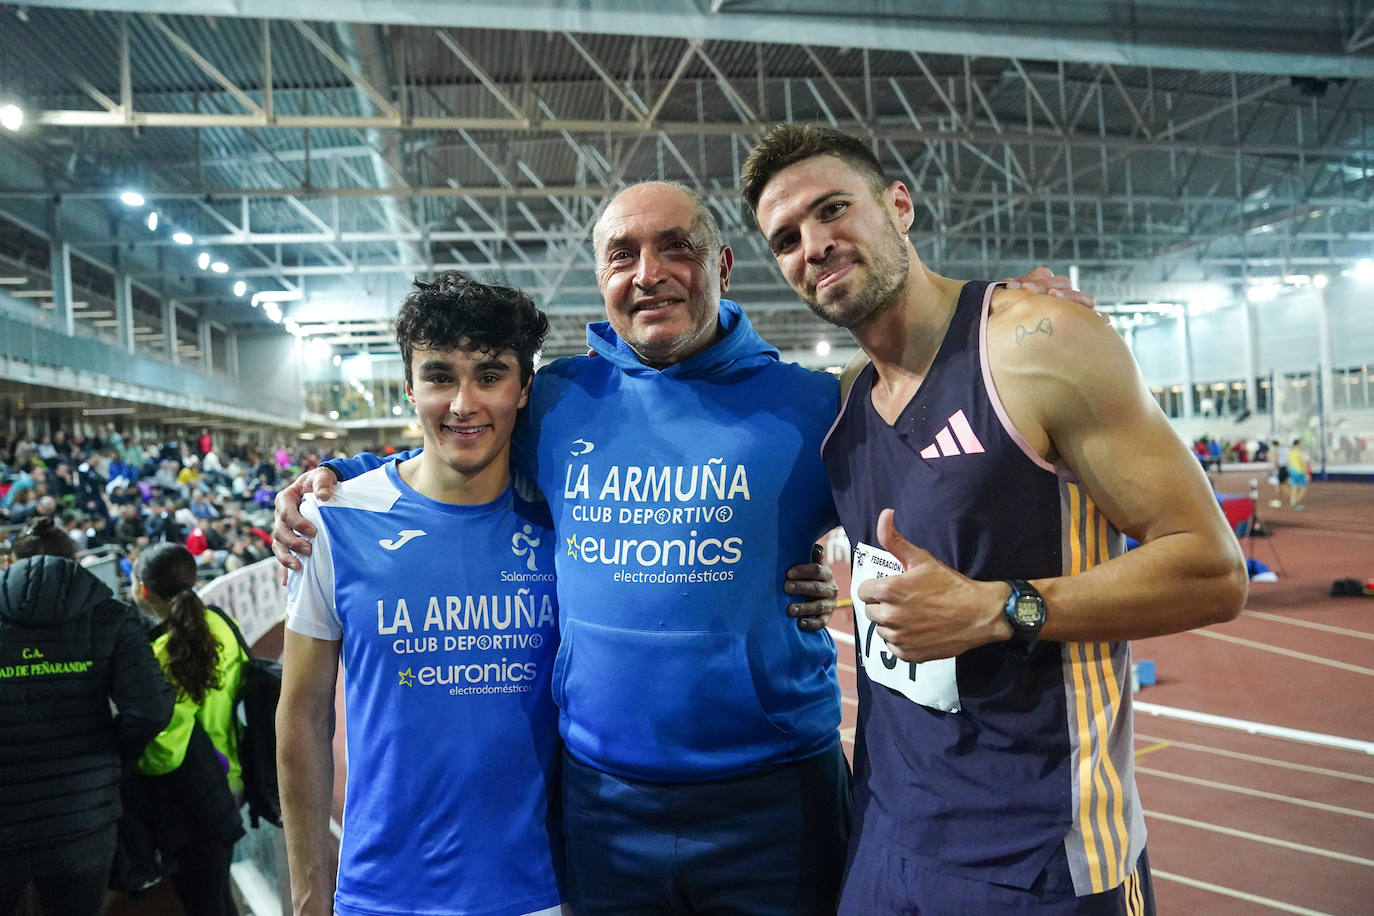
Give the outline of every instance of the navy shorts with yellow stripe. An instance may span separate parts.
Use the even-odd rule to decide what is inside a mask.
[[[1077,897],[1047,894],[1033,887],[1028,889],[988,883],[936,870],[881,848],[871,846],[858,849],[853,857],[843,885],[839,916],[944,916],[950,914],[1026,914],[1030,916],[1154,916],[1155,906],[1146,851],[1142,850],[1135,869],[1119,887],[1100,893]]]

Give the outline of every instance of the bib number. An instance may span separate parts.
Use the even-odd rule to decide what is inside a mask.
[[[915,703],[946,712],[956,712],[960,710],[954,657],[920,663],[906,662],[889,652],[887,645],[876,632],[876,624],[867,617],[864,602],[857,596],[861,583],[901,573],[904,567],[897,558],[884,550],[857,542],[853,549],[851,592],[855,621],[859,661],[869,679],[896,691]]]

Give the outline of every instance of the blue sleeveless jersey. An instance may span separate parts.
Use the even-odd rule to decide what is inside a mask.
[[[319,639],[339,640],[346,707],[347,787],[334,911],[342,916],[421,914],[434,916],[514,916],[557,911],[562,857],[557,779],[560,756],[551,678],[558,637],[553,561],[554,538],[546,506],[531,486],[523,496],[513,486],[492,503],[468,507],[435,502],[407,486],[392,463],[339,484],[331,501],[319,504],[311,495],[301,509],[319,530],[312,553],[289,579],[288,628]]]
[[[886,654],[856,602],[859,714],[855,759],[856,836],[938,869],[1012,886],[1029,887],[1042,877],[1045,892],[1085,895],[1114,888],[1132,873],[1146,834],[1133,777],[1128,643],[1041,643],[1028,655],[997,644],[978,647],[950,661],[911,665]],[[877,415],[869,396],[876,375],[871,364],[859,374],[822,449],[842,522],[855,552],[855,580],[901,569],[879,546],[875,529],[881,509],[892,507],[898,532],[973,580],[1029,579],[1079,573],[1121,552],[1123,540],[1067,468],[1052,466],[1033,452],[1007,419],[987,365],[985,328],[994,284],[966,283],[943,343],[921,387],[892,426]],[[932,700],[931,683],[947,688],[942,700]]]

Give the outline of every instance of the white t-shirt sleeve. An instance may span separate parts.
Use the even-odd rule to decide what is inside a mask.
[[[301,514],[316,527],[317,533],[310,556],[297,556],[303,565],[301,570],[288,572],[287,629],[311,637],[324,640],[338,640],[342,638],[342,629],[335,602],[334,571],[328,529],[323,520],[316,498],[308,494],[301,506]]]

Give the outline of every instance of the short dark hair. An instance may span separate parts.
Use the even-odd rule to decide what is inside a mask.
[[[23,529],[14,539],[11,549],[15,559],[23,559],[38,555],[48,555],[71,559],[75,559],[76,549],[75,543],[65,530],[58,526],[53,519],[44,517],[37,519]]]
[[[857,138],[833,129],[810,124],[787,123],[774,126],[752,150],[741,169],[741,190],[752,214],[756,215],[757,204],[766,186],[778,172],[796,163],[818,156],[827,155],[839,159],[866,179],[875,195],[882,193],[890,183],[879,161],[866,144]]]
[[[520,366],[522,384],[533,374],[534,355],[540,348],[549,329],[548,319],[527,294],[513,287],[481,283],[461,271],[446,271],[438,274],[431,283],[415,279],[415,289],[407,295],[395,322],[396,340],[403,356],[405,380],[412,384],[411,357],[415,349],[449,350],[460,346],[493,355],[508,349],[515,351]]]

